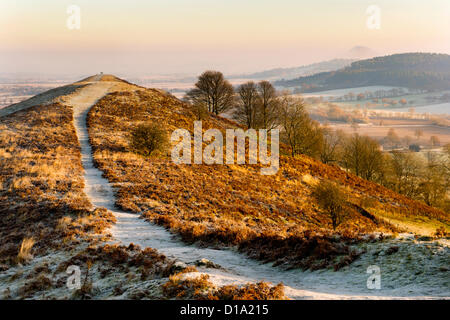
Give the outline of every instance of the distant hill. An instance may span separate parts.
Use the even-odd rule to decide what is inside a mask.
[[[318,73],[310,76],[300,77],[295,79],[274,82],[276,85],[287,87],[301,87],[303,92],[310,92],[337,89],[378,85],[404,87],[417,89],[436,90],[446,90],[450,89],[450,55],[429,53],[407,53],[403,54],[398,54],[357,61],[348,66],[336,71]]]
[[[356,46],[352,48],[347,52],[346,57],[347,57],[360,60],[361,59],[367,59],[372,58],[379,55],[376,51],[370,48],[363,46]]]
[[[277,68],[254,73],[249,74],[233,75],[229,78],[250,79],[273,80],[279,80],[283,79],[286,80],[293,79],[297,77],[310,75],[321,72],[325,72],[337,70],[345,67],[350,65],[356,59],[335,59],[331,60],[297,67],[287,68]]]

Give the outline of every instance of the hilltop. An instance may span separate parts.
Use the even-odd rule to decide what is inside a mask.
[[[294,79],[286,81],[277,81],[276,85],[287,87],[302,87],[303,92],[310,92],[337,89],[370,86],[392,86],[418,89],[439,90],[448,90],[450,87],[450,55],[429,53],[405,53],[403,54],[397,54],[356,61],[349,66],[336,71],[324,72],[309,76]]]

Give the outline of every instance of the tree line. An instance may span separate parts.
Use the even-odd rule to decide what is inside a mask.
[[[280,139],[289,147],[291,156],[303,154],[313,157],[326,164],[335,164],[367,180],[373,181],[411,198],[422,201],[431,206],[439,207],[445,210],[450,210],[450,200],[447,194],[450,184],[450,147],[446,146],[446,152],[442,154],[434,153],[429,153],[423,156],[413,151],[403,151],[383,152],[379,143],[370,137],[357,134],[347,134],[339,130],[334,130],[311,119],[306,109],[304,100],[276,90],[270,82],[266,81],[255,82],[251,81],[242,84],[235,89],[224,77],[222,73],[215,71],[205,71],[199,78],[194,88],[186,94],[185,99],[193,105],[200,120],[209,112],[216,114],[227,112],[239,123],[249,128],[258,129],[267,129],[280,128]]]

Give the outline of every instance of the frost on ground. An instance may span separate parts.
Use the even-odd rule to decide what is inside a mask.
[[[402,299],[414,298],[421,299],[450,298],[449,257],[448,241],[435,241],[419,242],[415,240],[394,239],[358,244],[356,249],[366,251],[358,260],[338,271],[327,269],[315,271],[287,270],[247,260],[235,253],[235,259],[224,256],[233,254],[220,252],[213,261],[225,269],[216,269],[200,270],[209,274],[211,281],[217,285],[240,284],[265,280],[275,284],[281,282],[285,285],[285,294],[292,299]],[[379,266],[381,273],[381,290],[367,289],[367,279],[371,276],[367,272],[367,268],[373,265]],[[245,264],[238,265],[238,258],[245,260]],[[198,276],[198,272],[185,275],[190,277]]]
[[[152,249],[142,250],[135,246],[124,247],[116,246],[90,246],[82,245],[69,252],[65,251],[54,252],[45,256],[37,257],[31,262],[11,268],[0,274],[0,298],[5,299],[154,299],[161,298],[161,285],[167,281],[169,275],[180,271],[174,262],[169,260]],[[79,278],[75,281],[74,267],[79,269]]]
[[[54,299],[160,299],[164,297],[160,286],[168,281],[168,276],[184,270],[187,272],[181,278],[196,278],[205,273],[214,286],[235,285],[241,286],[248,283],[254,283],[264,280],[275,284],[282,282],[285,286],[285,295],[293,299],[427,299],[446,298],[450,296],[448,270],[449,260],[448,241],[421,241],[400,238],[393,240],[385,240],[360,244],[358,249],[367,250],[354,263],[337,271],[328,269],[317,271],[285,270],[248,259],[230,250],[201,249],[194,246],[183,247],[182,243],[175,247],[165,246],[159,250],[177,259],[165,257],[155,250],[149,249],[143,251],[133,245],[128,247],[113,245],[81,245],[70,251],[61,251],[35,258],[31,263],[10,268],[0,274],[0,293],[3,298]],[[381,290],[368,290],[366,284],[369,276],[366,272],[369,265],[377,265],[381,271]],[[81,288],[70,288],[66,285],[70,275],[65,272],[70,265],[79,266],[81,270]],[[213,260],[203,259],[193,260],[201,256],[210,256]],[[192,272],[188,272],[187,266],[190,265]]]
[[[354,249],[362,253],[356,261],[337,271],[326,269],[318,271],[287,270],[281,266],[275,267],[252,260],[233,249],[206,248],[184,243],[165,229],[142,219],[137,215],[116,209],[113,188],[94,165],[86,123],[86,115],[91,106],[107,93],[118,89],[118,83],[93,78],[86,86],[63,98],[63,102],[74,107],[74,122],[81,148],[85,182],[85,192],[94,207],[104,207],[113,213],[118,222],[110,229],[114,239],[113,244],[103,246],[88,244],[78,246],[71,251],[57,252],[36,258],[26,265],[9,268],[0,274],[0,294],[7,298],[68,299],[72,298],[123,299],[162,299],[161,285],[166,282],[169,276],[179,271],[186,271],[183,278],[192,278],[206,273],[215,286],[234,284],[240,286],[250,282],[268,281],[274,285],[283,282],[287,297],[295,299],[340,299],[449,298],[449,254],[448,241],[419,241],[408,235],[400,235],[398,239],[370,240],[354,245]],[[381,274],[381,290],[371,290],[367,289],[367,268],[372,265],[379,266]],[[81,266],[81,289],[69,289],[66,284],[68,277],[66,270],[70,265]],[[185,269],[196,264],[197,269]],[[135,245],[149,249],[139,250]]]
[[[93,204],[107,208],[116,216],[117,222],[111,231],[114,238],[124,245],[134,243],[144,248],[149,247],[156,249],[168,257],[190,264],[205,257],[222,268],[201,268],[201,273],[207,273],[215,285],[242,284],[264,280],[277,284],[282,281],[286,286],[286,294],[292,298],[303,298],[322,299],[413,297],[423,298],[432,297],[449,297],[448,269],[444,269],[448,264],[448,247],[446,243],[417,243],[413,240],[384,241],[359,245],[358,249],[367,251],[356,262],[336,272],[330,270],[316,271],[284,270],[254,261],[232,250],[217,250],[209,248],[201,248],[184,244],[165,229],[142,220],[135,214],[124,212],[116,209],[113,189],[107,180],[102,177],[102,172],[94,167],[86,124],[86,115],[90,107],[109,90],[108,84],[99,82],[75,95],[68,103],[74,106],[75,124],[82,148],[83,165],[85,169],[86,193]],[[374,264],[380,266],[382,285],[381,290],[367,290],[367,267]]]

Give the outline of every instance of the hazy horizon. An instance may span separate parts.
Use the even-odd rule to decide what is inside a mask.
[[[208,1],[202,0],[186,1],[182,0],[145,2],[136,0],[122,1],[59,1],[43,0],[38,3],[28,0],[19,1],[3,0],[0,4],[0,70],[6,73],[75,74],[92,74],[100,72],[131,76],[149,74],[192,74],[207,69],[216,69],[228,74],[246,73],[281,67],[293,67],[338,58],[349,58],[349,50],[356,46],[368,47],[380,55],[404,52],[425,52],[450,53],[450,2],[446,0],[433,0],[426,2],[418,0],[377,1],[349,0],[342,3],[326,0],[303,4],[298,1],[285,0],[277,1]],[[70,30],[66,24],[70,15],[66,9],[71,5],[77,5],[81,10],[81,29]],[[366,22],[369,16],[366,11],[371,4],[380,7],[380,29],[369,29]]]

